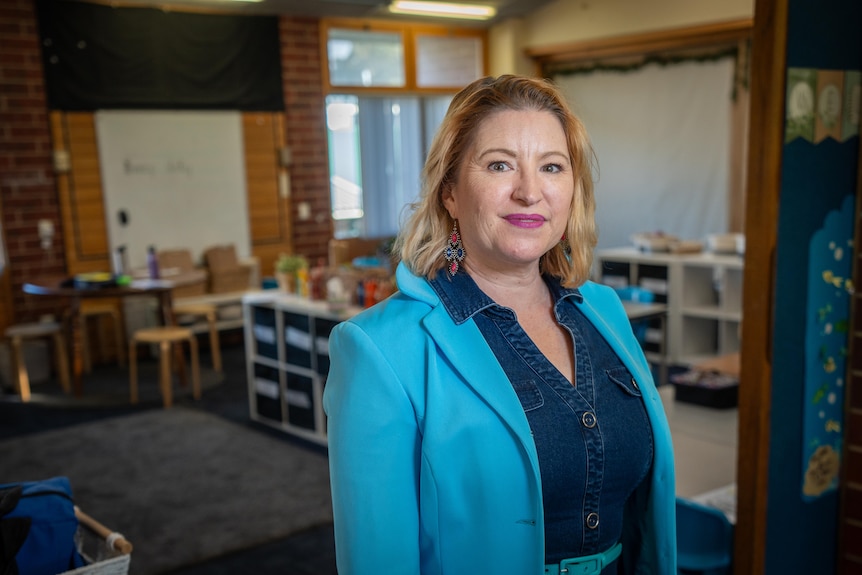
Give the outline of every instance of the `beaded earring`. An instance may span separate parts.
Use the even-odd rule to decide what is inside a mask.
[[[465,252],[458,229],[457,220],[455,220],[453,226],[452,232],[450,233],[447,245],[444,250],[444,256],[448,263],[447,270],[450,276],[454,276],[460,268],[459,262],[463,261],[465,256]]]

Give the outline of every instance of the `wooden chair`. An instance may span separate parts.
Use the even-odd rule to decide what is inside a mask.
[[[187,304],[175,305],[173,308],[175,315],[181,323],[184,316],[201,317],[206,319],[208,326],[211,351],[214,371],[222,373],[222,360],[220,350],[219,332],[216,324],[217,316],[217,309],[215,305],[205,303],[195,304]]]
[[[137,358],[137,345],[142,344],[159,344],[160,375],[159,382],[164,407],[171,407],[173,402],[171,358],[173,345],[180,345],[184,342],[188,342],[190,349],[190,360],[191,364],[193,397],[200,400],[201,395],[197,340],[195,334],[189,329],[181,327],[168,326],[140,328],[134,332],[129,344],[130,386],[130,399],[133,404],[138,403]]]
[[[29,378],[23,353],[23,342],[28,339],[45,338],[51,338],[53,342],[57,373],[63,389],[67,394],[71,392],[71,386],[66,342],[61,324],[56,322],[35,322],[10,326],[5,331],[5,336],[10,343],[10,353],[16,387],[21,397],[22,402],[30,402],[31,396]]]
[[[123,329],[121,314],[117,304],[108,302],[92,301],[82,303],[80,311],[82,327],[82,358],[84,371],[88,373],[92,372],[92,359],[89,336],[89,319],[98,318],[105,316],[111,316],[114,332],[117,360],[120,367],[124,367],[125,359]]]

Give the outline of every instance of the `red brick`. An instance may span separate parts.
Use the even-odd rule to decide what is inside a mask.
[[[7,66],[0,69],[0,81],[4,86],[8,83],[20,83],[24,82],[24,85],[31,85],[38,83],[41,87],[42,77],[42,72],[41,68],[26,64],[23,64],[19,67]],[[33,82],[34,79],[38,82]]]
[[[15,98],[4,98],[10,109],[35,109],[44,108],[46,105],[46,101],[44,95],[30,95],[29,97]]]
[[[862,490],[854,488],[847,488],[844,493],[844,502],[843,506],[845,518],[850,518],[858,521],[862,521]]]
[[[36,122],[36,115],[31,112],[23,112],[19,110],[8,111],[0,112],[0,124],[18,123],[23,124],[28,124]]]
[[[846,481],[862,484],[862,453],[852,450],[845,451],[846,459],[843,465],[844,467],[844,474]]]
[[[38,37],[34,35],[27,36],[23,36],[11,37],[2,39],[3,52],[30,51],[39,51],[39,42]]]
[[[858,523],[852,522],[845,522],[842,527],[845,544],[845,550],[856,554],[862,553],[862,526]]]
[[[856,412],[851,412],[847,420],[845,427],[847,434],[845,440],[849,445],[855,444],[858,448],[862,449],[862,413]]]

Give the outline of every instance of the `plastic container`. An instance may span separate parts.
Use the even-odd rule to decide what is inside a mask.
[[[160,276],[158,258],[154,246],[149,246],[148,250],[147,259],[147,266],[150,279],[159,279]]]

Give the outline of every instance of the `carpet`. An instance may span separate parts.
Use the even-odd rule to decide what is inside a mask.
[[[109,527],[122,533],[134,546],[129,574],[146,575],[161,573],[271,541],[332,521],[327,460],[325,454],[262,433],[205,412],[178,406],[171,409],[159,409],[0,440],[0,478],[5,482],[32,480],[58,475],[69,476],[76,503],[86,512]]]

